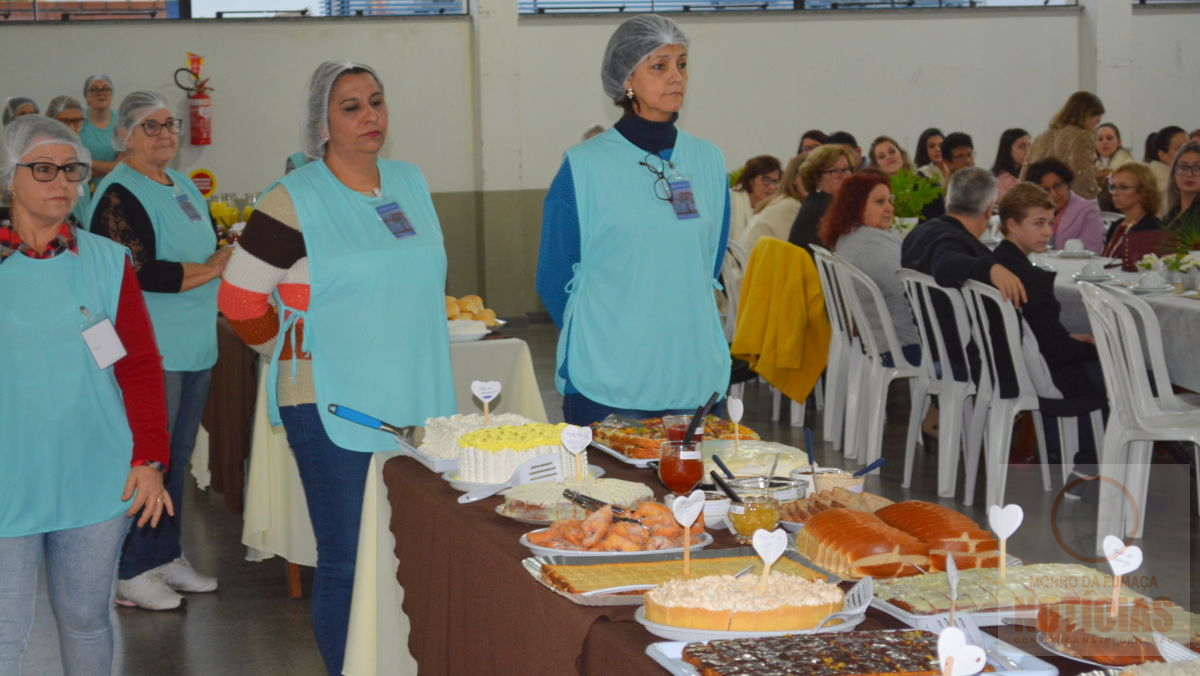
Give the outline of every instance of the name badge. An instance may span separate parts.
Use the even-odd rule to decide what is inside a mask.
[[[110,318],[103,312],[96,315],[89,313],[85,307],[80,308],[85,318],[82,331],[83,338],[99,369],[103,370],[113,365],[127,354]]]
[[[672,196],[671,202],[678,220],[698,218],[699,214],[695,199],[694,192],[689,180],[680,178],[669,182]]]
[[[202,220],[202,216],[195,206],[190,200],[186,194],[176,194],[175,198],[178,204],[185,215],[190,221],[195,222]]]
[[[416,234],[413,226],[397,203],[393,201],[376,207],[377,214],[394,236],[398,239],[409,237]]]

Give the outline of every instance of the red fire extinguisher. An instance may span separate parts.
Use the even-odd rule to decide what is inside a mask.
[[[212,100],[208,93],[212,88],[208,86],[209,79],[200,79],[200,72],[204,58],[192,53],[188,53],[189,67],[178,69],[175,73],[175,81],[178,86],[188,92],[188,102],[190,141],[191,145],[210,145],[212,141]],[[186,85],[180,83],[180,74],[190,80]]]

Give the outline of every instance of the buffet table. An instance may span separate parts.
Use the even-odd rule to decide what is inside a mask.
[[[612,676],[662,675],[666,672],[643,653],[647,645],[664,640],[651,634],[632,619],[637,606],[584,607],[550,591],[531,578],[520,563],[530,552],[518,543],[519,536],[534,527],[498,515],[494,509],[502,501],[498,496],[465,506],[455,501],[459,493],[411,458],[395,457],[384,463],[383,478],[392,515],[390,529],[395,538],[404,613],[412,619],[407,645],[423,674],[498,673],[557,676],[574,673]],[[594,451],[589,453],[589,461],[606,469],[606,476],[647,483],[660,495],[663,491],[652,473],[617,462]],[[899,621],[872,609],[860,629],[901,628]],[[1084,665],[1060,658],[1042,656],[1069,676],[1089,670]],[[715,548],[737,546],[726,531],[709,531],[716,536]],[[1028,645],[1033,632],[1024,632],[1022,645]]]

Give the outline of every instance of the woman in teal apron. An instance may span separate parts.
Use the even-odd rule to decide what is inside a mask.
[[[73,132],[57,121],[31,114],[11,123],[4,131],[0,170],[0,187],[12,195],[11,224],[0,225],[0,327],[6,345],[0,352],[0,424],[5,439],[0,444],[0,674],[18,674],[34,618],[39,571],[45,560],[47,587],[59,633],[63,671],[71,675],[112,673],[114,643],[109,611],[118,555],[132,515],[140,513],[139,522],[153,524],[172,511],[172,500],[163,488],[162,469],[169,460],[160,360],[147,313],[125,248],[67,223],[78,186],[88,177],[88,155]]]
[[[310,79],[302,146],[309,161],[266,189],[248,221],[220,290],[220,309],[248,344],[272,358],[268,379],[272,419],[282,421],[297,462],[317,543],[317,563],[312,596],[312,620],[318,646],[330,675],[342,673],[363,496],[372,452],[398,449],[394,438],[329,414],[329,404],[346,405],[397,425],[423,425],[427,417],[451,415],[456,410],[444,307],[446,257],[438,218],[422,173],[412,164],[379,159],[389,125],[382,83],[373,70],[360,64],[326,61]]]
[[[176,514],[155,527],[134,529],[126,542],[118,574],[117,603],[154,610],[178,608],[184,599],[178,592],[204,592],[216,590],[217,579],[196,572],[182,555],[180,540],[184,483],[209,389],[211,369],[217,358],[216,327],[216,296],[220,275],[232,251],[228,248],[218,251],[216,235],[204,198],[186,176],[166,167],[177,151],[181,122],[164,96],[150,92],[133,92],[124,98],[117,114],[115,145],[127,154],[98,185],[89,220],[92,231],[129,247],[162,355],[171,446],[171,467],[165,483],[176,505]]]
[[[76,134],[80,133],[84,125],[86,112],[78,100],[68,95],[61,95],[51,100],[46,109],[46,116],[63,123]],[[70,216],[73,225],[87,229],[87,218],[90,213],[91,191],[88,182],[79,182],[79,194]]]
[[[87,118],[79,135],[81,140],[91,153],[93,166],[92,173],[95,180],[102,178],[116,167],[118,160],[118,152],[114,146],[111,105],[113,100],[113,87],[111,78],[102,74],[92,74],[85,79],[83,90],[87,107]]]
[[[724,158],[718,147],[675,128],[686,91],[688,39],[674,22],[658,15],[642,15],[624,22],[610,38],[601,68],[604,91],[625,113],[614,127],[568,150],[545,201],[537,281],[538,293],[561,331],[557,354],[556,384],[564,397],[564,419],[583,426],[613,413],[642,417],[694,410],[716,392],[723,394],[729,385],[730,355],[719,320],[714,294],[728,236],[729,205]]]

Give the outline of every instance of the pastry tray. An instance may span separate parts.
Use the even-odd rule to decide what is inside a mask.
[[[999,666],[989,657],[988,664],[999,671],[987,672],[994,676],[1014,675],[1025,676],[1057,676],[1058,670],[1053,666],[1039,658],[1019,650],[987,634],[983,634],[984,647],[999,649],[1023,668],[1019,671],[999,670]],[[681,653],[687,642],[672,642],[656,642],[648,646],[645,651],[648,656],[674,676],[699,676],[699,672],[691,665],[682,660]]]
[[[625,561],[650,562],[682,559],[681,552],[656,554],[637,554],[623,557],[614,555],[600,556],[593,555],[571,556],[554,555],[550,556],[531,556],[523,559],[522,564],[526,571],[541,585],[579,605],[596,606],[641,605],[643,601],[643,594],[589,595],[568,593],[554,587],[543,580],[540,569],[543,564],[558,565],[584,565],[617,563]],[[732,548],[705,550],[692,550],[691,559],[699,559],[746,556],[757,556],[752,546]],[[789,550],[782,555],[816,572],[830,582],[837,583],[839,579],[826,571],[816,566]]]
[[[634,458],[609,447],[597,441],[593,440],[590,446],[606,454],[623,463],[631,465],[640,468],[647,468],[649,464],[658,460],[658,457],[648,458]]]

